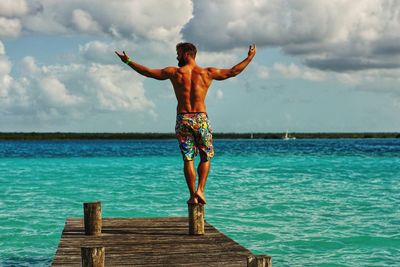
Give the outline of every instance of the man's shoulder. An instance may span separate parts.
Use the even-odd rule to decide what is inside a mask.
[[[169,71],[175,71],[179,69],[178,67],[170,66],[166,67],[162,70]]]
[[[179,68],[171,66],[167,66],[169,67],[164,67],[166,68],[162,69],[162,71],[171,75],[176,73],[179,69]]]

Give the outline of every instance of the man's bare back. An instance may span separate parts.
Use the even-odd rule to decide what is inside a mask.
[[[138,73],[148,77],[160,80],[164,80],[169,79],[172,83],[177,100],[177,117],[175,129],[184,161],[184,172],[190,195],[188,202],[190,204],[206,204],[206,200],[204,194],[204,189],[210,167],[210,159],[214,156],[214,152],[212,142],[212,131],[206,110],[205,99],[209,88],[213,80],[224,80],[237,75],[242,72],[255,56],[256,50],[255,44],[250,45],[247,57],[242,61],[229,69],[220,69],[211,67],[203,68],[197,65],[195,60],[197,51],[196,47],[190,43],[181,43],[177,45],[177,53],[178,67],[168,67],[161,69],[150,69],[131,60],[125,52],[121,53],[115,52],[123,62],[127,64]],[[197,190],[195,186],[196,176],[193,160],[199,151],[201,160],[197,169],[199,178]]]
[[[177,60],[184,65],[180,67],[169,67],[162,69],[150,69],[132,61],[128,62],[128,65],[136,71],[144,76],[160,80],[170,79],[174,89],[178,104],[177,105],[177,113],[192,112],[206,112],[205,99],[209,88],[213,80],[224,80],[235,76],[242,72],[250,62],[256,53],[256,48],[254,44],[249,47],[248,57],[241,62],[229,69],[219,69],[211,67],[207,68],[203,68],[197,65],[194,56],[181,50],[177,49]],[[116,52],[123,62],[126,62],[129,58],[124,51],[123,54]]]

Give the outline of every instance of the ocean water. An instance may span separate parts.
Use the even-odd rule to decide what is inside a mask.
[[[211,164],[211,169],[206,188],[206,220],[224,233],[255,253],[272,255],[274,266],[400,266],[400,139],[311,139],[306,140],[214,140],[216,155]],[[187,206],[188,192],[182,170],[182,162],[176,140],[118,141],[99,140],[95,141],[0,141],[0,266],[49,266],[55,253],[66,217],[83,217],[82,203],[100,200],[102,204],[103,217],[140,217],[187,216]]]

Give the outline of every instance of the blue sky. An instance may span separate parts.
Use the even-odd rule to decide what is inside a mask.
[[[333,1],[230,0],[210,1],[176,0],[172,1],[38,0],[1,0],[0,6],[0,131],[142,132],[174,132],[176,101],[170,81],[159,81],[143,78],[125,65],[115,56],[113,50],[125,50],[135,61],[153,68],[160,68],[170,65],[176,66],[175,44],[182,41],[194,42],[198,48],[197,62],[200,66],[231,67],[246,56],[249,44],[256,43],[258,52],[252,63],[237,77],[224,81],[214,81],[207,96],[207,110],[215,132],[331,132],[400,131],[400,2],[387,0]]]

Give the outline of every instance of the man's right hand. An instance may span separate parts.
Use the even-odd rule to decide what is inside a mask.
[[[253,44],[249,46],[248,57],[252,58],[251,59],[255,56],[256,52],[256,46],[257,45]]]
[[[124,50],[122,54],[117,52],[116,50],[115,52],[117,55],[121,60],[121,61],[125,63],[128,59],[129,57],[125,52]]]

